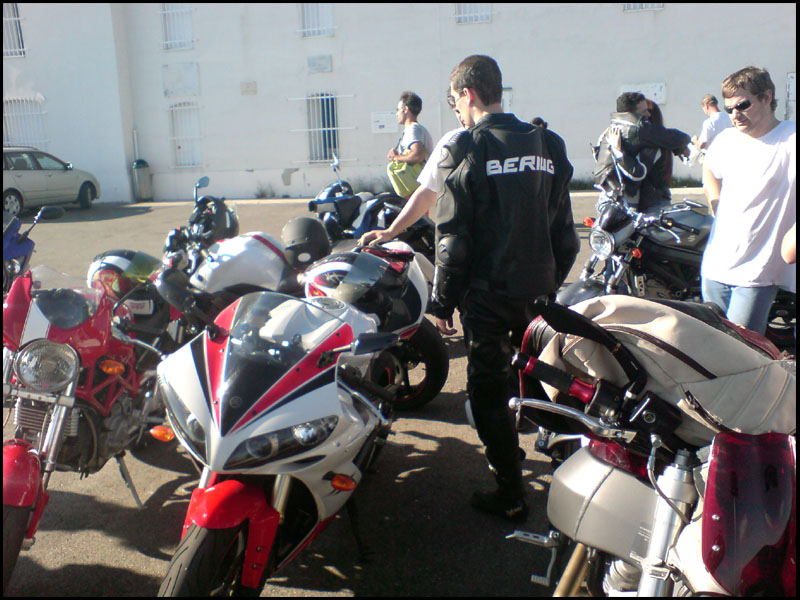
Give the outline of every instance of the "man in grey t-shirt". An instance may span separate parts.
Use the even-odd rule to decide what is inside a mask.
[[[433,146],[432,139],[427,129],[416,121],[422,108],[422,102],[419,96],[412,92],[405,92],[401,95],[397,108],[398,123],[404,126],[403,132],[395,147],[389,151],[387,158],[396,163],[406,163],[410,166],[417,165],[416,172],[411,179],[412,184],[422,166],[429,156]],[[404,194],[397,190],[396,182],[392,181],[393,185],[401,196],[409,197],[413,189],[403,189]]]

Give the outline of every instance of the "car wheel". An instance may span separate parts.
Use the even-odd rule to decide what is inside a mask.
[[[95,191],[93,186],[88,183],[84,183],[81,188],[78,197],[78,202],[81,209],[89,209],[95,197]]]
[[[11,190],[4,192],[3,199],[3,207],[4,211],[9,213],[13,216],[17,216],[22,211],[23,205],[23,201],[21,196],[18,192]]]

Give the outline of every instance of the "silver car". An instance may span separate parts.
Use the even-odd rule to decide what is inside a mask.
[[[73,168],[72,164],[63,161],[49,154],[30,147],[3,147],[3,207],[6,212],[16,216],[24,208],[30,208],[47,204],[77,202],[81,208],[89,208],[94,200],[100,196],[100,187],[96,178],[88,172]]]

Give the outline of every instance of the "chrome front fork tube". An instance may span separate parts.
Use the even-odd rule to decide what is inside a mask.
[[[666,467],[662,475],[658,477],[657,486],[664,495],[659,494],[654,512],[652,532],[646,558],[642,563],[642,574],[638,589],[638,596],[650,597],[669,596],[672,592],[673,581],[666,561],[669,552],[698,497],[694,483],[693,472],[688,465],[688,453],[679,450],[675,462]]]
[[[72,408],[61,405],[56,405],[54,409],[44,438],[41,444],[40,455],[44,457],[44,467],[42,479],[43,487],[47,489],[50,478],[56,467],[57,460],[63,441],[63,430],[68,416]],[[65,389],[64,396],[72,396],[76,387],[76,381],[74,381]]]

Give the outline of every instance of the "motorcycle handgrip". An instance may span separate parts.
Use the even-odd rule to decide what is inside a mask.
[[[591,401],[595,394],[596,388],[572,376],[568,373],[541,361],[537,358],[523,353],[516,353],[512,359],[511,366],[555,388],[561,392],[576,398],[587,404]]]
[[[699,230],[693,227],[685,225],[676,221],[671,218],[667,217],[662,219],[662,223],[667,227],[672,228],[677,228],[688,232],[694,234],[698,234],[701,232]]]

